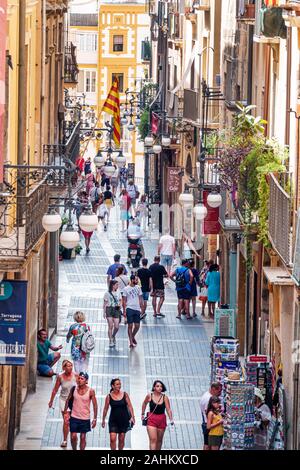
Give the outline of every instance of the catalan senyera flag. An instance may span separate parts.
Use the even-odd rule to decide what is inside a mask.
[[[112,85],[106,100],[102,108],[102,111],[107,113],[113,116],[113,139],[117,147],[121,146],[120,145],[120,106],[119,89],[119,85],[118,80],[119,79],[115,78]]]

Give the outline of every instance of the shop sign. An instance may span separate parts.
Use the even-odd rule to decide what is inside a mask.
[[[227,336],[236,337],[236,317],[234,309],[216,309],[215,314],[215,325],[214,336]]]
[[[0,284],[0,365],[15,365],[20,366],[25,365],[26,355],[26,318],[27,296],[27,281],[2,281]]]
[[[181,185],[181,179],[180,175],[181,171],[181,167],[170,167],[168,168],[167,179],[167,191],[170,192],[179,192]]]
[[[3,151],[4,145],[4,129],[5,107],[5,81],[6,59],[6,8],[7,0],[0,0],[0,184],[3,183],[3,171],[4,155]]]
[[[210,207],[207,203],[207,198],[209,194],[209,191],[204,191],[203,194],[203,202],[208,211],[207,215],[204,220],[204,234],[207,235],[216,235],[220,233],[219,212],[219,208],[214,208]]]
[[[251,355],[247,357],[247,362],[269,362],[270,360],[268,356],[266,355]]]

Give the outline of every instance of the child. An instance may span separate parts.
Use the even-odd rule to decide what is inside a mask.
[[[208,438],[208,444],[211,450],[219,450],[222,443],[224,433],[223,424],[223,418],[221,414],[221,401],[219,397],[212,396],[209,401],[207,409],[207,429],[209,433]]]

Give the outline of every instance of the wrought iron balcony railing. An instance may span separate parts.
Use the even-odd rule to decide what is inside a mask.
[[[76,46],[73,45],[73,43],[67,43],[69,44],[65,46],[64,77],[64,82],[68,84],[77,84],[78,82],[78,75],[79,71],[76,56]]]

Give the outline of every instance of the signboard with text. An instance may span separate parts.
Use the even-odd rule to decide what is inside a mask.
[[[167,172],[168,170],[167,177],[167,191],[170,192],[179,192],[181,187],[181,178],[180,174],[182,169],[179,167],[168,167]]]
[[[27,281],[2,281],[0,284],[0,365],[12,365],[21,366],[25,364],[26,356],[26,318],[27,296]]]
[[[220,233],[219,212],[219,208],[214,208],[210,207],[207,203],[207,198],[209,194],[209,191],[204,191],[203,194],[203,202],[208,211],[207,215],[204,220],[204,234],[207,235],[216,235]]]

